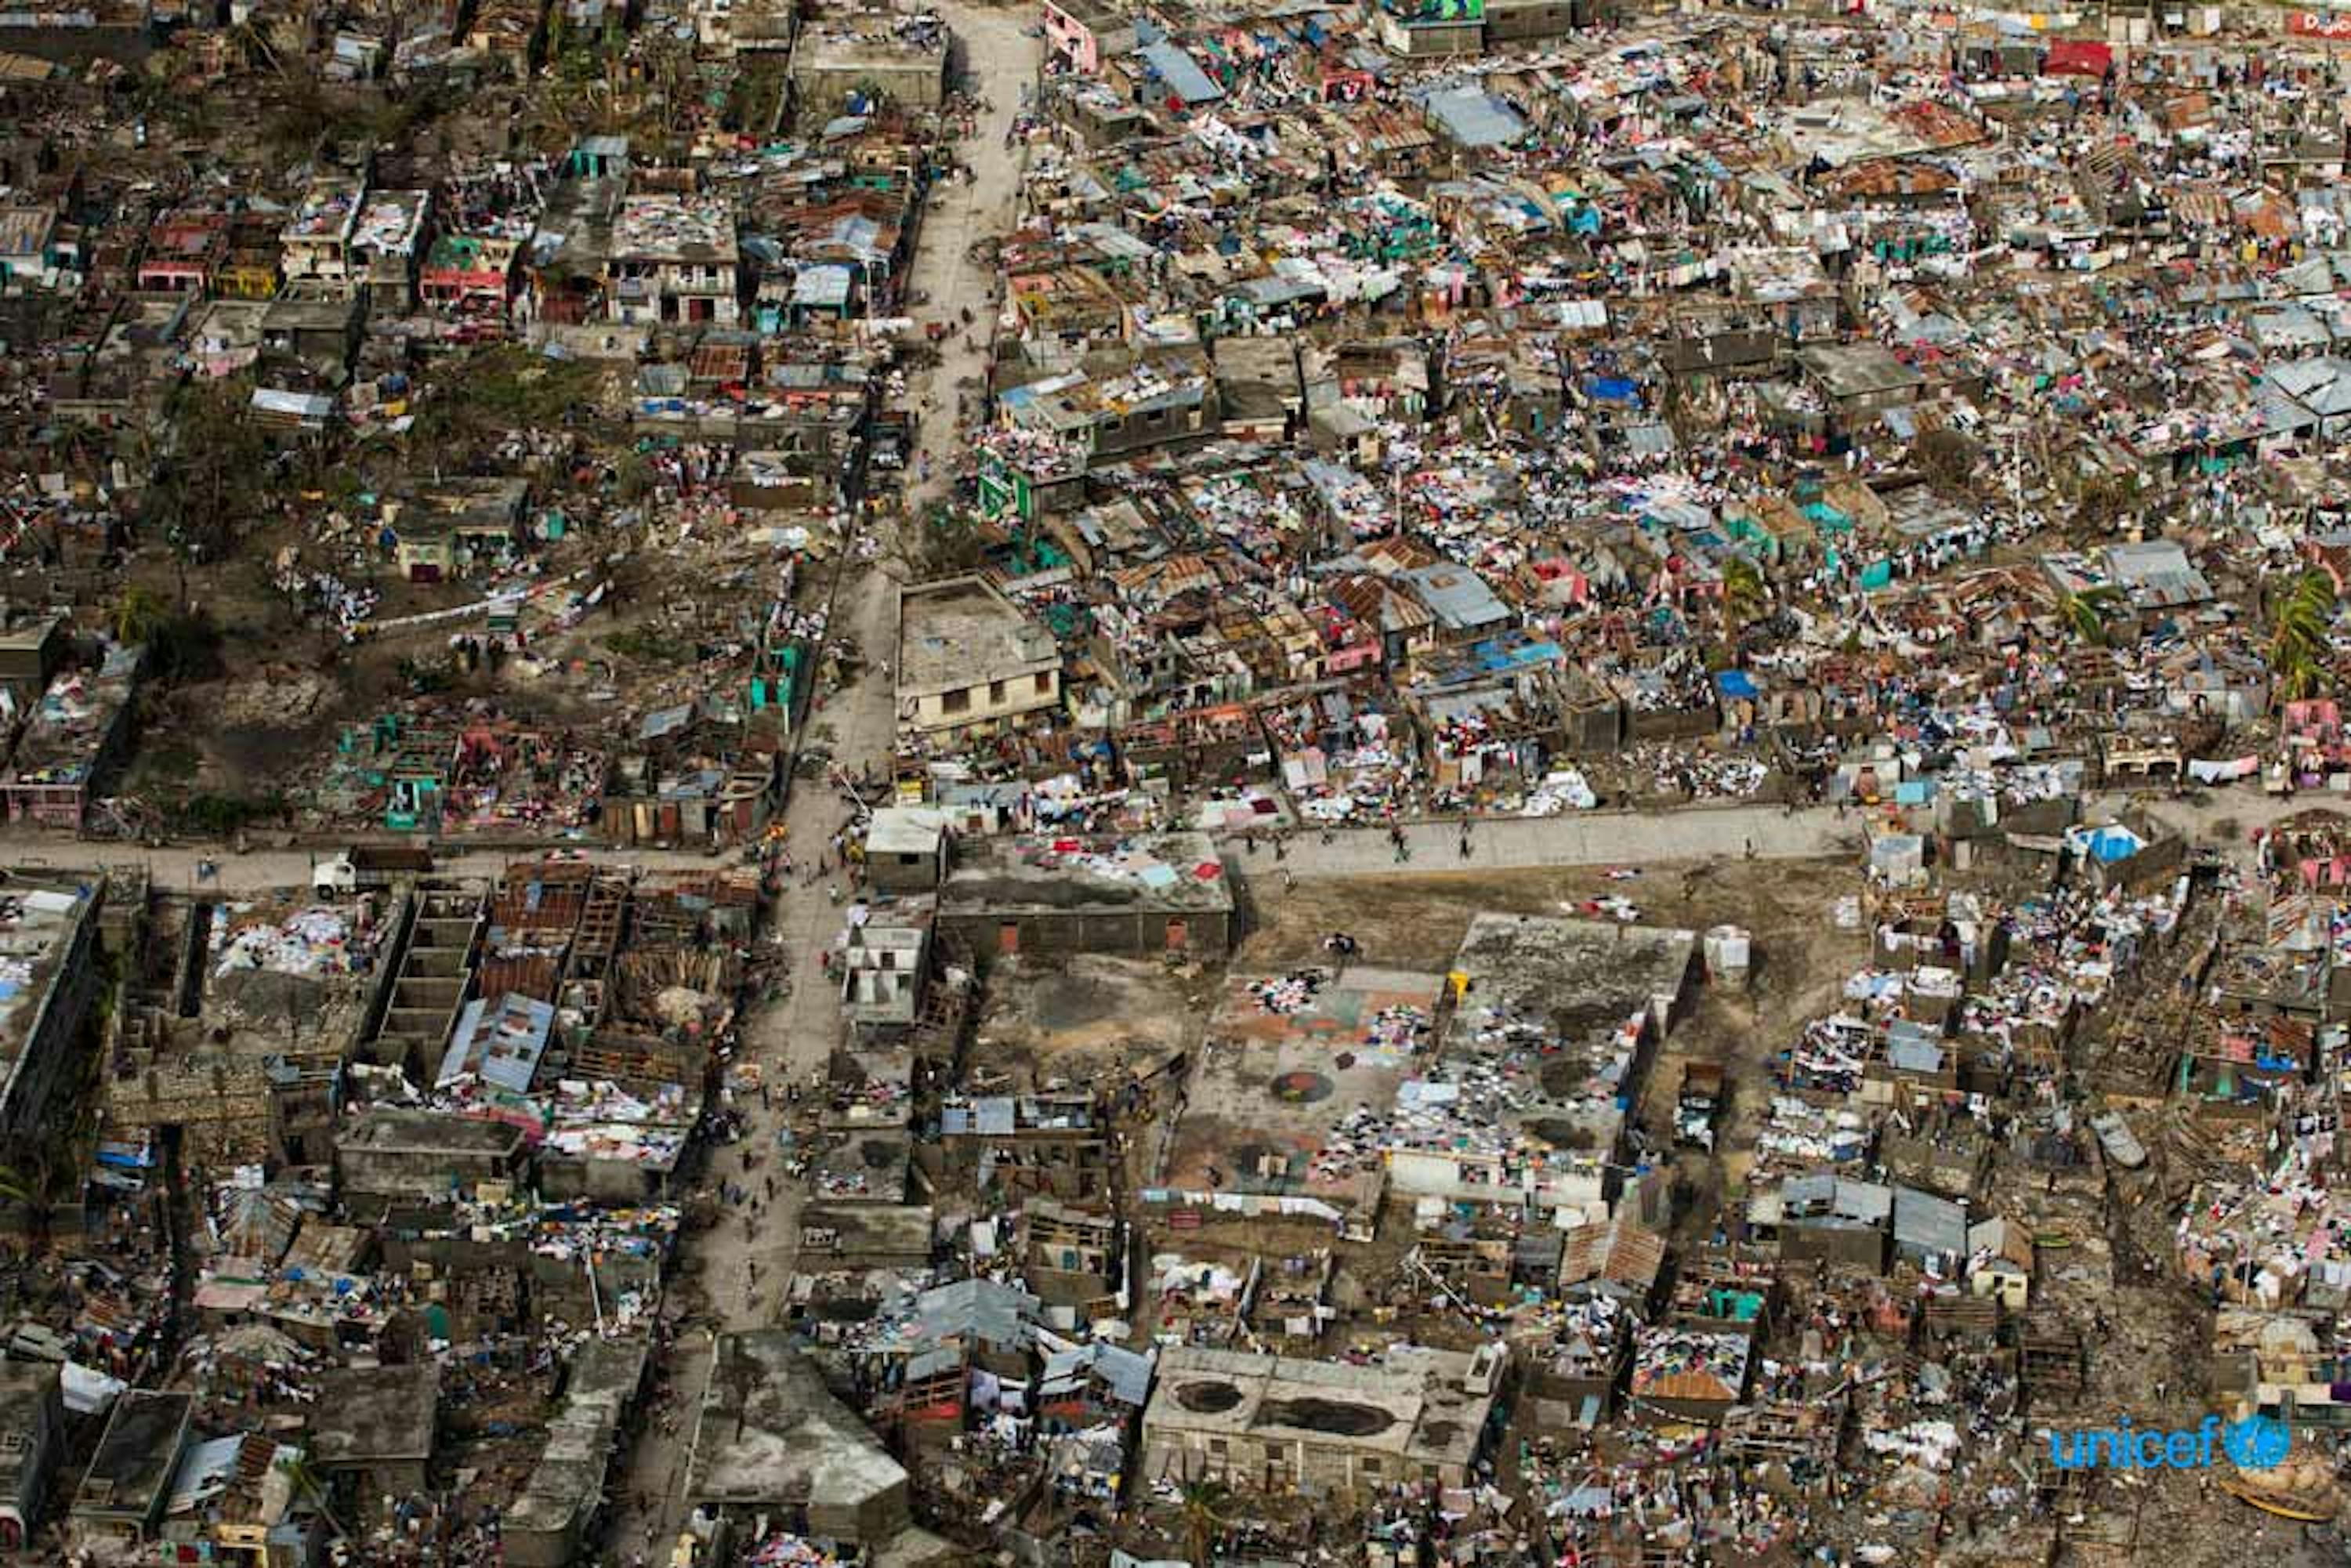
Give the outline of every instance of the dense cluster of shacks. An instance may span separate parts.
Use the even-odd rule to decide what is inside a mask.
[[[260,558],[277,618],[408,674],[414,695],[271,758],[248,795],[281,804],[288,823],[513,838],[579,828],[667,842],[758,836],[781,789],[774,757],[833,660],[811,568],[839,559],[871,465],[885,489],[904,464],[905,358],[923,345],[903,313],[921,211],[967,105],[947,95],[947,37],[935,16],[794,6],[479,0],[479,4],[210,11],[162,5],[11,14],[0,168],[0,411],[17,459],[0,489],[0,817],[133,837],[172,827],[172,807],[126,768],[145,689],[177,673],[141,655],[157,617],[121,614],[126,560],[176,564],[178,593],[231,626],[250,587],[190,580],[241,552]],[[290,655],[278,669],[236,667],[218,717],[229,727],[307,727],[330,695]],[[445,137],[381,133],[373,117],[311,126],[278,101],[288,79],[346,83],[393,125],[472,98]],[[486,667],[527,686],[529,699],[493,708],[434,693]],[[593,131],[547,105],[582,70],[611,73]],[[574,746],[559,716],[594,704],[600,739]],[[622,607],[637,622],[605,643]]]
[[[94,1124],[93,1156],[78,1183],[27,1175],[6,1289],[7,1478],[0,1523],[6,1545],[49,1562],[574,1563],[594,1548],[620,1434],[660,1378],[677,1313],[664,1287],[680,1230],[697,1225],[695,1143],[756,1081],[736,1059],[737,1010],[769,981],[748,946],[760,896],[757,871],[640,877],[553,859],[515,862],[489,885],[412,882],[342,902],[195,900],[120,873],[9,879],[11,1128],[66,1115]]]
[[[1225,1551],[1305,1563],[1319,1550],[1394,1563],[2137,1562],[2163,1531],[2243,1531],[2331,1521],[2340,1500],[2333,1448],[2348,1396],[2335,1325],[2351,1262],[2351,1231],[2335,1212],[2343,920],[2334,906],[2351,819],[2319,808],[2264,828],[2250,865],[2200,852],[2144,812],[2081,822],[2073,794],[1980,811],[1868,794],[1860,892],[1823,909],[1857,958],[1819,1010],[1758,1051],[1703,1136],[1658,1111],[1701,1079],[1679,1039],[1712,988],[1740,995],[1759,957],[1745,931],[1492,913],[1473,917],[1443,973],[1411,973],[1353,960],[1260,973],[1228,958],[1218,868],[1195,834],[956,833],[937,807],[883,808],[865,834],[865,887],[831,947],[850,1016],[805,1229],[786,1322],[900,1454],[917,1514],[978,1521],[1025,1562],[1063,1550],[1176,1556],[1202,1516]],[[2293,1434],[2285,1466],[2119,1478],[2053,1461],[2076,1429],[2188,1427],[2260,1413]]]
[[[16,1244],[0,1273],[0,1550],[45,1562],[567,1565],[627,1552],[611,1527],[682,1332],[676,1256],[737,1207],[705,1166],[752,1103],[786,1093],[794,1264],[766,1326],[712,1337],[674,1487],[676,1566],[854,1562],[931,1531],[956,1554],[1057,1562],[2125,1563],[2332,1525],[2351,1395],[2351,1213],[2335,1214],[2351,978],[2351,818],[2262,800],[2351,790],[2339,686],[2351,251],[2336,18],[2232,5],[2044,15],[1883,5],[1646,14],[1603,0],[1039,5],[1046,66],[1018,118],[1019,220],[977,242],[987,374],[960,392],[952,503],[901,529],[895,646],[853,649],[826,622],[857,519],[919,481],[907,371],[938,350],[907,312],[921,214],[969,129],[946,23],[925,9],[685,0],[195,7],[117,1],[12,16],[0,68],[0,411],[19,464],[0,491],[0,818],[135,836],[160,820],[126,785],[157,618],[120,593],[126,549],[206,570],[205,503],[250,483],[277,602],[353,659],[396,646],[407,690],[285,762],[284,825],[453,841],[769,846],[796,745],[853,659],[893,687],[887,802],[860,813],[837,925],[789,978],[838,992],[837,1048],[806,1103],[740,1051],[744,1015],[782,986],[759,863],[686,873],[524,853],[500,873],[265,899],[30,866],[0,882],[0,1141],[78,1166],[0,1172]],[[1441,971],[1229,964],[1249,912],[1221,841],[1420,818],[1696,808],[1729,797],[1848,815],[1865,875],[1823,919],[1865,956],[1721,1097],[1677,1040],[1709,989],[1745,987],[1747,932],[1479,913]],[[2284,1465],[2115,1475],[2056,1463],[2067,1434],[2253,1414],[2293,1435]],[[272,152],[162,100],[264,113],[297,60],[322,81],[386,89],[383,123]],[[2099,791],[2199,786],[2264,807],[2251,857],[2212,854],[2149,810],[2087,810]],[[219,726],[300,730],[325,697],[306,671],[232,666]],[[643,134],[540,134],[530,107],[588,83]],[[403,95],[459,91],[511,120],[411,145]]]
[[[1865,17],[1687,16],[1579,30],[1568,5],[1250,11],[1045,7],[1059,56],[1027,134],[1027,218],[997,249],[1004,298],[968,498],[990,541],[970,584],[907,600],[900,687],[906,770],[996,808],[1227,826],[1464,810],[1540,815],[1605,803],[1759,794],[1817,799],[1863,740],[1897,743],[1869,771],[1889,795],[1938,751],[1962,751],[1980,793],[2058,793],[2068,775],[2323,780],[2339,739],[2333,708],[2279,709],[2322,688],[2332,651],[2280,661],[2255,588],[2309,570],[2340,581],[2333,446],[2339,431],[2336,63],[2325,26],[2195,13],[2191,32],[2050,33],[2050,19],[1896,7]],[[928,649],[981,652],[934,672]]]
[[[1707,14],[1583,27],[1574,6],[1043,7],[1054,62],[1026,128],[1025,217],[995,248],[1004,299],[961,506],[986,549],[902,601],[899,798],[868,839],[867,874],[943,878],[919,906],[988,967],[983,1022],[940,1114],[935,1212],[965,1260],[795,1283],[871,1304],[872,1328],[817,1328],[872,1390],[873,1418],[948,1438],[914,1483],[988,1510],[1021,1552],[1208,1513],[1228,1550],[1406,1562],[2134,1562],[2330,1521],[2351,1364],[2338,1333],[2351,1236],[2330,1197],[2339,1168],[2343,821],[2322,811],[2262,829],[2255,870],[2209,857],[2151,817],[2085,809],[2101,789],[2341,790],[2338,638],[2301,630],[2290,597],[2331,629],[2342,589],[2340,87],[2334,21],[2281,15]],[[1673,1029],[1697,986],[1740,983],[1744,937],[1480,916],[1445,976],[1336,969],[1234,976],[1204,1000],[1205,1033],[1107,1075],[1067,996],[1077,955],[1215,959],[1169,838],[1464,812],[1529,814],[1757,795],[1851,812],[1869,889],[1834,912],[1868,957],[1735,1094],[1712,1221],[1691,1228],[1673,1153],[1632,1114],[1674,1094]],[[2119,1479],[2053,1462],[2069,1432],[2255,1413],[2294,1434],[2283,1467]],[[1100,1277],[1071,1215],[1102,1140],[1130,1270]],[[1153,1357],[1147,1396],[1122,1410],[1134,1354]]]

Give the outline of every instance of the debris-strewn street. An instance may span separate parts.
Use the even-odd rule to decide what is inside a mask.
[[[253,1568],[2087,1568],[2341,1565],[2351,1407],[2351,734],[2345,727],[2351,260],[2342,15],[2241,4],[2024,14],[1914,5],[1510,0],[110,0],[0,20],[0,1566],[235,1563]]]

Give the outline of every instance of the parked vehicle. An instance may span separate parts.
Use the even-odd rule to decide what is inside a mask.
[[[1677,1145],[1712,1151],[1716,1142],[1716,1123],[1723,1103],[1725,1077],[1720,1064],[1691,1061],[1684,1069],[1674,1119],[1675,1140]]]
[[[402,877],[431,873],[434,860],[430,849],[400,845],[352,845],[329,860],[319,862],[312,868],[312,886],[317,896],[329,898],[385,886]]]

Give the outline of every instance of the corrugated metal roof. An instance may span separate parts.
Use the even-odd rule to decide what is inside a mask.
[[[1222,89],[1186,52],[1173,43],[1164,41],[1145,45],[1137,52],[1148,63],[1158,78],[1186,103],[1212,102],[1224,97]]]
[[[1424,106],[1449,137],[1464,147],[1477,149],[1501,147],[1516,141],[1526,134],[1526,121],[1507,103],[1479,87],[1463,86],[1436,90],[1423,98]]]
[[[441,1066],[438,1082],[444,1083],[470,1071],[483,1081],[516,1093],[528,1092],[550,1035],[555,1010],[549,1003],[509,992],[495,1000],[477,998],[466,1004]]]

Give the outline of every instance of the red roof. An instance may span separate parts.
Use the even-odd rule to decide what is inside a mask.
[[[2043,75],[2066,75],[2104,78],[2111,68],[2113,57],[2110,46],[2095,42],[2061,40],[2051,44],[2043,63]]]

